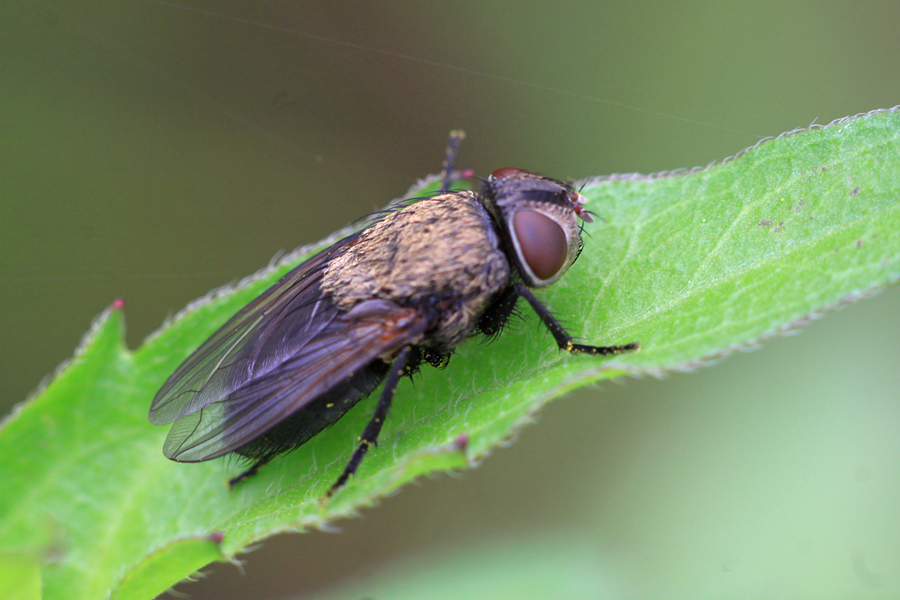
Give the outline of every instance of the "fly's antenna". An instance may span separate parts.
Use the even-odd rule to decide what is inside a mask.
[[[444,161],[442,166],[441,177],[441,193],[448,191],[453,181],[453,170],[461,141],[465,138],[465,132],[461,130],[455,130],[450,132],[450,138],[448,143]]]

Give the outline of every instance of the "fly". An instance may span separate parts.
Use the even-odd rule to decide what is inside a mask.
[[[248,478],[276,456],[303,444],[331,425],[384,382],[376,409],[345,469],[325,495],[330,498],[355,473],[370,447],[376,443],[401,377],[414,375],[423,363],[445,366],[456,346],[475,334],[498,335],[522,297],[552,334],[561,351],[609,356],[639,349],[637,343],[614,346],[579,345],[530,290],[554,284],[574,262],[583,248],[579,221],[591,222],[584,197],[569,184],[513,167],[495,170],[483,183],[481,191],[448,191],[453,158],[462,133],[455,133],[448,150],[442,192],[395,211],[366,228],[343,239],[298,266],[234,316],[184,361],[156,394],[148,416],[155,425],[172,424],[162,452],[177,462],[200,462],[234,452],[253,461],[251,467],[229,481],[232,486]]]

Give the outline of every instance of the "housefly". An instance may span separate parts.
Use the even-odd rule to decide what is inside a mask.
[[[521,297],[533,308],[562,351],[608,356],[638,349],[638,343],[610,346],[579,345],[530,290],[555,283],[575,261],[583,247],[579,221],[591,222],[584,197],[568,184],[516,168],[499,168],[484,181],[481,191],[448,191],[453,154],[460,135],[451,140],[442,192],[389,213],[370,226],[343,239],[298,266],[235,315],[184,361],[156,394],[148,416],[155,425],[174,423],[162,449],[167,457],[178,462],[200,462],[234,452],[253,461],[249,469],[231,480],[231,486],[251,476],[277,455],[300,446],[332,424],[385,381],[375,411],[345,469],[326,494],[331,497],[354,474],[382,428],[400,378],[414,374],[423,363],[445,366],[457,344],[477,333],[492,337],[501,331]]]

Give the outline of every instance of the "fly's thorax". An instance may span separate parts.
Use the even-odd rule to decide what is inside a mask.
[[[438,346],[451,347],[472,333],[479,317],[493,297],[509,284],[510,269],[490,215],[475,192],[453,192],[420,201],[388,216],[362,233],[357,240],[329,262],[323,277],[321,289],[332,296],[340,309],[348,311],[360,302],[371,299],[387,300],[433,313],[434,322],[428,342]]]
[[[576,260],[582,248],[580,220],[591,222],[590,214],[583,208],[585,199],[568,184],[518,169],[504,168],[494,172],[485,182],[484,202],[506,234],[508,253],[516,265],[525,284],[531,287],[544,287],[558,280]]]

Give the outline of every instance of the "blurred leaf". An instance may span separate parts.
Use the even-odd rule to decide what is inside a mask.
[[[589,540],[580,540],[577,531],[565,536],[505,540],[486,546],[465,547],[391,566],[382,573],[364,577],[361,582],[354,582],[324,594],[313,596],[318,600],[358,600],[362,598],[401,600],[436,600],[464,598],[468,600],[577,600],[621,597],[621,592],[615,588],[615,578],[604,573],[604,558],[597,545]]]
[[[41,598],[40,562],[32,558],[22,555],[12,555],[0,553],[0,598],[7,600],[37,600]]]
[[[42,577],[46,598],[149,597],[213,559],[232,557],[254,542],[279,532],[302,529],[351,514],[420,474],[472,465],[506,440],[547,401],[577,386],[622,374],[686,369],[800,324],[827,309],[896,281],[900,270],[900,112],[882,111],[765,142],[718,166],[679,174],[610,177],[591,181],[583,191],[602,220],[589,227],[583,256],[561,282],[541,294],[576,334],[597,345],[641,341],[641,352],[609,360],[561,354],[524,305],[525,319],[493,344],[465,343],[446,370],[425,370],[414,386],[403,382],[377,450],[370,453],[355,479],[322,510],[318,499],[338,476],[372,410],[374,397],[364,401],[329,431],[264,468],[259,475],[230,492],[224,482],[241,468],[227,461],[177,465],[160,454],[167,429],[150,426],[146,414],[155,391],[184,358],[228,318],[292,266],[326,242],[297,252],[274,268],[194,304],[133,352],[123,347],[123,313],[115,306],[101,315],[71,363],[43,391],[20,408],[0,429],[0,552],[43,557]]]

